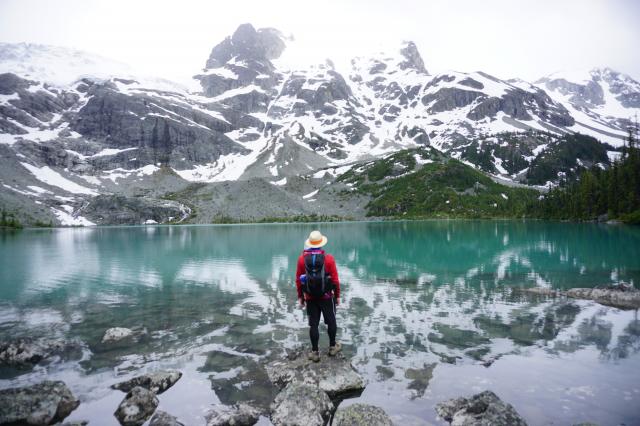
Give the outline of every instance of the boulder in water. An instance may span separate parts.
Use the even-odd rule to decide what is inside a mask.
[[[328,394],[331,398],[340,397],[351,394],[356,394],[362,392],[366,385],[364,378],[356,372],[351,363],[340,353],[333,357],[321,353],[320,362],[314,362],[308,359],[302,349],[292,353],[285,359],[272,362],[266,366],[268,377],[275,386],[282,388],[291,383],[303,383],[316,386]]]
[[[296,425],[321,426],[325,425],[328,421],[334,409],[334,406],[329,397],[323,390],[316,386],[297,382],[294,382],[287,385],[287,387],[277,395],[272,405],[271,421],[275,426]]]
[[[172,386],[182,377],[182,373],[180,371],[171,370],[167,371],[160,371],[141,375],[120,383],[110,386],[114,389],[120,390],[124,392],[129,392],[135,387],[139,386],[151,391],[156,394],[160,394]]]
[[[375,406],[364,404],[355,404],[347,407],[338,409],[333,419],[332,426],[392,426],[393,423],[390,417],[380,408]]]
[[[5,366],[21,368],[33,366],[44,360],[53,356],[75,353],[80,357],[81,349],[80,344],[75,342],[68,342],[63,340],[49,339],[34,340],[29,338],[23,338],[10,341],[0,342],[0,366]]]
[[[164,411],[158,410],[153,416],[150,421],[149,426],[184,426],[184,424],[178,421],[176,417]]]
[[[259,420],[260,412],[256,409],[246,404],[238,404],[230,407],[226,406],[219,406],[209,411],[205,417],[207,426],[250,426],[255,424]]]
[[[134,335],[134,331],[128,328],[118,327],[114,327],[106,330],[104,335],[102,339],[102,343],[105,344],[113,343],[123,341],[121,340],[133,339]]]
[[[125,397],[118,407],[114,415],[123,426],[137,426],[141,425],[153,414],[159,403],[155,393],[142,387],[137,386],[127,393]]]
[[[0,391],[0,424],[17,424],[46,425],[61,421],[77,408],[80,403],[65,384],[60,381],[45,381],[38,384],[25,387],[6,389]]]
[[[451,424],[457,426],[489,425],[496,426],[526,426],[526,422],[515,410],[510,404],[505,403],[494,393],[490,391],[485,391],[467,398],[457,398],[442,402],[437,404],[435,408],[438,415]]]

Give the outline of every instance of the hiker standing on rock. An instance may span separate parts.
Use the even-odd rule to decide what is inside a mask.
[[[336,307],[339,303],[340,289],[339,279],[334,257],[326,253],[322,248],[329,240],[317,230],[311,232],[304,245],[304,250],[298,259],[296,275],[296,283],[298,299],[301,306],[306,306],[312,350],[309,354],[309,359],[317,363],[320,359],[318,346],[319,338],[319,332],[318,328],[321,313],[327,326],[330,341],[329,356],[335,356],[341,349],[341,344],[336,342],[337,325],[336,320]]]

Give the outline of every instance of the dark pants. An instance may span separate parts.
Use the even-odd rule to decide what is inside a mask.
[[[330,346],[335,346],[336,342],[336,336],[337,328],[335,312],[335,302],[333,298],[323,300],[310,300],[306,301],[308,318],[310,328],[309,332],[313,351],[318,351],[319,333],[318,327],[320,320],[321,313],[328,328],[328,332],[330,341]]]

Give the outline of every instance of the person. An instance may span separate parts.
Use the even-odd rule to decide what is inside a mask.
[[[338,273],[334,257],[323,250],[328,240],[320,231],[313,230],[305,242],[303,252],[298,258],[296,274],[296,283],[298,300],[302,308],[306,305],[312,350],[307,357],[314,362],[319,362],[319,332],[318,328],[321,314],[327,327],[330,342],[329,355],[334,357],[341,349],[341,344],[336,341],[337,326],[336,317],[336,307],[339,303],[340,291],[340,285]]]

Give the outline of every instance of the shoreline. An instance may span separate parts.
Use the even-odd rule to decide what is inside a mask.
[[[24,226],[19,228],[9,227],[0,227],[0,231],[42,230],[51,229],[103,229],[126,228],[157,227],[195,227],[218,226],[244,226],[267,225],[294,225],[317,224],[338,224],[371,223],[432,222],[440,221],[463,222],[528,222],[568,224],[594,224],[612,226],[639,226],[635,223],[629,223],[617,220],[601,221],[594,220],[586,221],[574,220],[546,219],[529,217],[519,218],[500,217],[488,218],[442,217],[427,217],[423,218],[396,218],[350,219],[331,221],[322,220],[298,221],[239,221],[219,223],[166,223],[144,224],[125,224],[103,225],[81,226]]]

